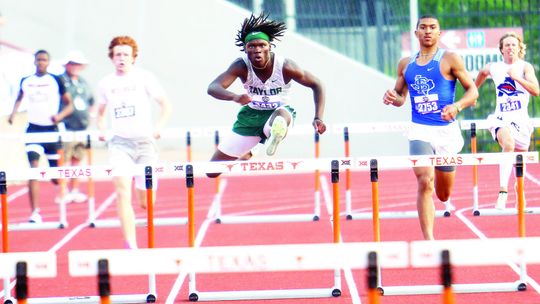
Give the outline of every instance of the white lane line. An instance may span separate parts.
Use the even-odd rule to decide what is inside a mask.
[[[350,293],[351,299],[353,304],[361,304],[361,300],[359,294],[351,269],[347,267],[348,268],[343,268],[345,279]],[[328,214],[332,217],[329,218],[332,219],[333,209],[333,198],[330,192],[328,185],[328,181],[325,175],[321,175],[320,178],[321,189],[323,194],[323,199],[324,199]],[[343,238],[340,231],[339,239],[343,242]],[[330,224],[333,230],[333,224],[331,219]]]
[[[10,203],[12,204],[14,200],[28,193],[28,187],[24,187],[20,189],[9,195],[8,195],[7,199],[8,203]]]
[[[468,208],[464,208],[459,210],[455,213],[458,218],[475,234],[482,240],[488,239],[488,237],[465,216],[462,213],[466,211],[470,212],[473,209],[470,207]],[[532,278],[528,275],[526,275],[525,278],[526,283],[531,286],[540,294],[540,285]],[[519,266],[513,263],[509,263],[510,268],[517,274],[520,275],[521,271]],[[486,207],[491,205],[482,205],[481,207]]]
[[[58,242],[49,249],[48,252],[53,253],[57,252],[58,250],[77,235],[78,233],[89,225],[89,222],[84,222],[75,227]],[[109,206],[115,201],[116,195],[117,194],[113,193],[105,200],[103,204],[101,204],[96,214],[96,218]],[[9,285],[10,294],[16,283],[15,278]],[[0,291],[0,298],[4,297],[6,291]]]
[[[220,203],[222,195],[227,185],[227,180],[223,178],[220,182],[219,190],[216,194],[208,211],[206,218],[201,225],[200,229],[197,233],[195,241],[195,247],[200,247],[201,244],[209,228],[210,224],[215,221],[216,212]],[[187,272],[180,272],[180,273],[174,283],[164,304],[174,304],[177,297],[188,274]],[[195,284],[195,282],[192,283]]]

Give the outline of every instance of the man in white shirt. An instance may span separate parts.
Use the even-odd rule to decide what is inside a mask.
[[[136,164],[150,165],[157,161],[158,154],[154,140],[160,138],[161,131],[170,114],[170,103],[163,89],[155,77],[147,71],[134,67],[135,60],[138,54],[138,47],[136,41],[128,36],[119,36],[112,39],[109,46],[109,56],[115,68],[115,72],[108,75],[99,82],[97,95],[98,115],[97,125],[100,132],[100,140],[105,140],[105,113],[107,109],[110,114],[112,137],[109,142],[110,163],[118,166],[130,166]],[[137,248],[134,211],[132,206],[131,181],[133,176],[115,176],[113,179],[117,196],[117,208],[122,227],[126,248]],[[135,177],[135,187],[141,207],[145,209],[147,205],[144,175]],[[156,101],[161,109],[160,115],[156,124],[152,125],[151,106],[151,101]],[[154,183],[154,192],[158,183]]]
[[[500,51],[503,56],[503,61],[488,64],[480,71],[475,83],[479,88],[490,75],[496,85],[496,105],[494,113],[489,115],[490,129],[493,139],[498,142],[504,152],[521,152],[528,151],[533,127],[528,114],[528,106],[530,95],[539,96],[540,92],[538,83],[533,66],[524,60],[526,46],[519,35],[513,32],[505,33],[500,39],[499,46]],[[495,208],[500,209],[506,208],[508,189],[508,184],[512,170],[513,160],[499,164],[500,188]]]
[[[21,80],[20,89],[11,114],[8,119],[9,124],[13,123],[15,116],[19,109],[23,100],[28,104],[28,126],[25,133],[58,132],[58,128],[57,124],[74,111],[70,95],[66,90],[59,76],[51,74],[47,71],[49,65],[50,57],[49,53],[44,50],[39,50],[35,54],[36,73]],[[60,147],[58,142],[36,143],[30,142],[26,144],[26,151],[31,168],[35,168],[39,166],[40,155],[44,154],[48,160],[50,167],[57,167],[59,156],[57,152]],[[29,222],[42,222],[39,206],[39,185],[37,180],[29,180],[29,194],[32,211]],[[63,103],[62,111],[59,111],[60,103]],[[57,180],[52,180],[53,183],[57,184]]]

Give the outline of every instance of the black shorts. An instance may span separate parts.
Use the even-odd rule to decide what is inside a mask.
[[[47,157],[50,167],[56,167],[58,164],[59,154],[58,156],[58,151],[61,147],[59,142],[47,142],[45,143],[26,143],[26,149],[27,155],[29,162],[39,160],[40,154],[44,154]],[[48,126],[42,126],[29,123],[25,133],[35,133],[54,132],[58,132],[58,128],[56,125]]]

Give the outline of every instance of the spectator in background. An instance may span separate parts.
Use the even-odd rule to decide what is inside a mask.
[[[12,124],[23,99],[28,105],[27,116],[28,114],[28,126],[25,133],[58,132],[58,124],[73,111],[73,106],[70,95],[66,90],[59,76],[48,73],[47,69],[49,65],[50,57],[49,53],[44,50],[40,50],[35,53],[35,62],[36,70],[35,74],[21,79],[20,89],[11,114],[8,119],[8,123]],[[31,168],[35,168],[39,166],[40,155],[44,154],[48,160],[50,167],[56,167],[59,158],[58,151],[60,145],[56,142],[46,142],[36,143],[30,142],[26,144],[26,151]],[[29,221],[37,223],[42,221],[39,205],[39,185],[37,180],[29,180],[29,195],[32,212]],[[63,104],[63,109],[59,112],[60,104]],[[57,184],[57,180],[52,180],[53,184]]]
[[[150,165],[158,160],[158,155],[154,139],[161,138],[161,131],[170,114],[170,102],[158,80],[150,73],[134,66],[138,53],[138,47],[136,41],[128,36],[119,36],[112,39],[109,45],[109,56],[116,71],[108,75],[99,82],[97,98],[98,110],[98,119],[97,123],[100,134],[100,140],[105,140],[105,111],[109,110],[112,126],[112,137],[109,142],[110,163],[119,166]],[[117,209],[121,224],[126,247],[136,249],[137,245],[135,225],[135,216],[132,204],[132,176],[115,176],[113,179],[117,196]],[[135,188],[141,207],[146,209],[147,205],[144,174],[135,177]],[[154,101],[158,103],[161,111],[158,122],[153,126],[151,106]],[[154,192],[157,187],[157,182],[154,182]]]
[[[74,108],[73,113],[65,118],[63,122],[66,131],[84,131],[88,128],[90,121],[90,115],[93,111],[94,99],[89,84],[80,75],[81,71],[86,67],[88,61],[82,52],[74,50],[68,53],[64,63],[65,71],[61,76],[66,89],[70,94],[72,99]],[[71,142],[66,142],[64,148],[64,158],[66,166],[78,166],[84,158],[86,143],[79,141],[73,141]],[[87,195],[79,191],[79,181],[76,177],[68,180],[68,190],[64,199],[66,203],[74,202],[79,203],[86,201]]]
[[[475,82],[477,87],[481,86],[490,75],[496,87],[496,104],[494,113],[488,116],[492,137],[501,147],[503,152],[523,152],[528,151],[533,127],[528,114],[528,107],[530,95],[539,96],[539,84],[532,65],[524,60],[526,46],[519,35],[513,32],[505,33],[500,39],[499,46],[500,51],[503,56],[503,61],[487,64],[479,73]],[[508,185],[514,160],[499,164],[500,187],[496,205],[496,209],[505,209],[508,192]]]

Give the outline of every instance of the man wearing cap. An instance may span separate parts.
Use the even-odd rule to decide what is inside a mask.
[[[326,129],[323,119],[325,102],[323,86],[319,80],[309,72],[301,68],[291,59],[281,57],[270,51],[274,40],[279,40],[286,28],[284,23],[269,20],[267,15],[262,14],[257,17],[253,16],[245,19],[237,35],[236,44],[246,53],[234,61],[227,70],[218,76],[208,87],[208,94],[220,100],[231,100],[242,106],[239,112],[231,135],[219,144],[218,148],[212,157],[212,161],[247,159],[251,156],[251,150],[259,143],[269,139],[269,143],[266,151],[268,155],[273,155],[276,151],[278,145],[286,135],[295,118],[295,110],[287,104],[289,91],[293,80],[313,91],[314,106],[313,128],[320,134],[324,133]],[[237,78],[241,80],[246,91],[240,95],[227,90]],[[217,177],[219,173],[209,173],[208,177]]]
[[[73,113],[67,117],[63,121],[66,131],[80,132],[86,130],[90,122],[90,113],[93,113],[94,99],[89,85],[80,75],[81,71],[86,67],[88,61],[82,52],[75,50],[69,52],[64,62],[65,73],[61,75],[65,88],[70,94],[72,98],[74,109]],[[64,152],[65,166],[78,166],[84,157],[85,153],[85,143],[78,141],[73,141],[65,143]],[[73,178],[69,180],[68,191],[64,198],[66,203],[74,202],[81,203],[87,199],[87,196],[79,190],[79,183],[78,179]]]

